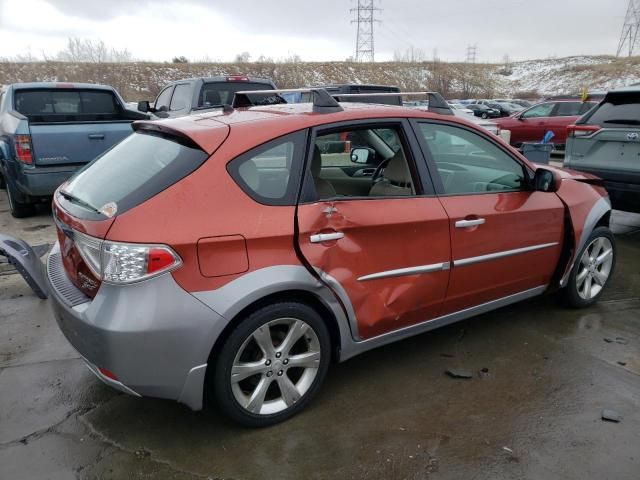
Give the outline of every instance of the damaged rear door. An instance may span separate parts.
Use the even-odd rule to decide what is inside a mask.
[[[450,247],[448,218],[440,202],[435,196],[422,157],[416,158],[416,142],[404,120],[344,123],[314,132],[308,159],[302,198],[298,208],[298,245],[305,260],[345,302],[352,318],[353,335],[358,339],[366,339],[431,319],[439,315],[446,292],[449,277]],[[361,164],[362,175],[368,175],[372,183],[366,195],[362,196],[361,175],[353,175],[354,187],[351,193],[346,189],[337,194],[330,181],[323,177],[323,171],[334,169],[342,162],[346,167]],[[348,136],[357,155],[321,153],[323,138],[337,133]]]

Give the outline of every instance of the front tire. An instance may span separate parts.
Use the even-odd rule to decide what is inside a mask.
[[[482,119],[486,119],[488,118],[488,114],[486,113],[482,113],[481,116]]]
[[[295,415],[305,408],[319,389],[326,375],[331,355],[330,335],[326,325],[318,313],[307,305],[295,302],[284,302],[262,307],[241,321],[225,341],[215,362],[214,376],[212,380],[213,394],[221,410],[235,422],[247,427],[264,427],[281,422]]]
[[[582,308],[592,305],[599,299],[608,283],[615,266],[616,256],[616,244],[614,234],[606,227],[597,227],[588,238],[585,245],[576,257],[576,261],[569,276],[568,283],[564,291],[564,295],[569,305],[575,308]]]

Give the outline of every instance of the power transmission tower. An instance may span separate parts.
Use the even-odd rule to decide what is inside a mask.
[[[624,22],[616,55],[619,57],[625,46],[628,48],[628,56],[631,56],[638,51],[640,40],[638,35],[640,28],[640,0],[629,0],[627,11]]]
[[[382,9],[374,7],[374,0],[357,0],[357,7],[349,10],[356,13],[356,19],[352,20],[351,23],[357,23],[357,29],[356,50],[355,57],[356,61],[364,62],[365,61],[373,62],[375,57],[374,40],[374,23],[381,23],[375,19],[375,14]]]
[[[477,44],[473,44],[475,45],[469,45],[467,48],[467,53],[466,62],[469,63],[476,63],[477,55]]]

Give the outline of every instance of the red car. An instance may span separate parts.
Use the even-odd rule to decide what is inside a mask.
[[[494,120],[502,130],[511,130],[511,146],[520,147],[523,142],[541,142],[547,131],[551,131],[555,134],[551,141],[559,149],[564,149],[567,137],[566,127],[574,123],[581,116],[595,106],[597,102],[588,101],[584,102],[573,100],[556,100],[537,104],[512,116]]]
[[[237,108],[157,122],[135,122],[134,133],[59,188],[52,204],[59,239],[47,260],[48,279],[58,325],[95,374],[110,386],[133,395],[169,398],[200,410],[205,399],[213,399],[228,416],[245,425],[262,426],[282,421],[303,409],[320,387],[331,361],[342,361],[373,348],[560,288],[574,307],[589,306],[599,298],[612,273],[616,257],[615,240],[608,228],[610,206],[606,192],[594,177],[560,169],[536,167],[494,135],[458,117],[392,106],[337,102],[323,90],[312,90],[314,103]],[[334,137],[349,137],[351,152],[321,153]]]

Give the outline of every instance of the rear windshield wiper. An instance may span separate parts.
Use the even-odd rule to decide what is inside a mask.
[[[60,190],[60,194],[66,199],[87,209],[99,214],[103,215],[103,213],[95,207],[87,202],[72,194],[64,190]]]
[[[606,123],[619,124],[628,125],[640,125],[640,120],[632,119],[610,119],[612,120],[607,120],[603,122]]]

